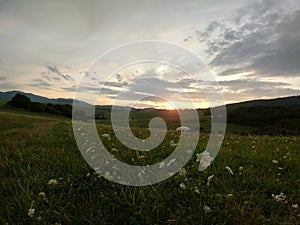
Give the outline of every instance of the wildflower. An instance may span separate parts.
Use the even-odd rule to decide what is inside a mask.
[[[227,169],[230,174],[233,175],[234,175],[233,171],[232,170],[229,166],[226,166],[225,169]]]
[[[58,183],[56,179],[51,179],[48,181],[48,185],[57,185]]]
[[[103,136],[101,137],[108,138],[110,137],[110,135],[106,133],[101,135]]]
[[[208,177],[207,186],[211,185],[210,184],[210,182],[214,176],[215,175],[212,175]]]
[[[112,176],[111,176],[109,171],[106,171],[105,174],[104,178],[105,177],[107,179],[112,179]]]
[[[295,209],[299,208],[298,204],[292,204],[292,208],[296,208]]]
[[[286,197],[282,191],[279,195],[275,195],[273,193],[272,196],[276,202],[285,202],[286,198]]]
[[[38,197],[45,198],[46,196],[44,192],[40,192],[38,195]]]
[[[190,128],[185,126],[180,126],[182,127],[178,127],[177,126],[176,131],[184,131],[182,132],[186,131],[190,131]]]
[[[209,213],[212,212],[211,208],[209,206],[205,205],[203,208],[203,209],[205,213]]]
[[[226,198],[227,197],[230,198],[234,196],[233,194],[227,194]]]
[[[186,189],[186,185],[183,183],[181,183],[180,185],[180,189],[181,188],[185,190]]]
[[[29,217],[33,217],[34,213],[35,213],[35,209],[34,208],[30,208],[28,211],[28,215]]]
[[[213,159],[210,155],[210,153],[206,151],[203,152],[199,154],[197,154],[197,157],[196,162],[200,162],[200,165],[203,170],[204,170],[212,163]]]
[[[243,169],[243,166],[240,166],[239,169],[240,172],[243,171],[244,167]]]
[[[200,194],[200,192],[197,186],[194,191],[195,193]]]
[[[185,177],[187,173],[186,169],[185,168],[181,168],[183,169],[180,169],[178,175],[182,177]]]
[[[279,163],[279,161],[274,159],[273,158],[272,163],[277,164]]]
[[[177,144],[173,142],[175,141],[171,140],[170,142],[170,146],[173,147],[175,147]]]
[[[165,162],[161,162],[159,166],[159,168],[163,168],[165,166]]]
[[[283,170],[283,168],[282,167],[278,167],[278,170]]]
[[[171,159],[167,164],[167,168],[168,167],[177,160],[175,159],[177,158],[175,158]]]

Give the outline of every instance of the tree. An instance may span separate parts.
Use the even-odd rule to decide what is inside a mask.
[[[29,109],[31,105],[31,101],[29,97],[26,96],[19,93],[17,93],[11,100],[10,105],[14,107],[20,108]]]

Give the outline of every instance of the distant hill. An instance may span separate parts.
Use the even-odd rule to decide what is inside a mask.
[[[228,111],[235,109],[243,107],[263,106],[264,107],[291,107],[300,106],[300,95],[296,96],[286,97],[284,97],[272,99],[256,100],[247,101],[243,102],[228,104],[226,106]]]
[[[57,104],[68,104],[72,105],[73,103],[73,99],[69,98],[49,98],[37,95],[31,93],[27,93],[20,91],[9,91],[5,92],[0,92],[0,103],[2,98],[3,101],[9,101],[18,93],[19,93],[28,97],[29,97],[32,102],[48,103]],[[88,103],[81,101],[75,100],[79,102],[83,105],[88,105]]]

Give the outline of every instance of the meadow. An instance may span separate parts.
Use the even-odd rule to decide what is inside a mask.
[[[243,131],[248,128],[230,125],[219,153],[209,168],[202,172],[198,171],[197,153],[204,152],[210,133],[205,132],[199,133],[199,143],[193,156],[186,166],[172,177],[160,183],[142,187],[132,187],[114,183],[104,178],[89,167],[80,154],[73,135],[71,120],[63,117],[36,114],[5,109],[0,110],[0,224],[110,224],[271,224],[288,224],[295,225],[300,224],[300,136],[274,136],[246,134],[234,130]],[[172,130],[168,131],[167,137],[154,153],[129,151],[118,143],[109,124],[97,124],[99,135],[109,134],[110,139],[101,137],[105,145],[116,150],[115,154],[120,160],[137,165],[158,162],[172,151],[179,135]],[[132,130],[136,135],[144,139],[148,134],[148,130],[135,121]],[[206,131],[209,122],[207,121],[203,124]]]

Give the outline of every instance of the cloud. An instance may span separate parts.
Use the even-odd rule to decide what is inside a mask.
[[[249,79],[242,79],[222,81],[219,82],[222,88],[224,96],[226,100],[231,102],[235,100],[237,95],[241,96],[245,100],[251,100],[257,98],[257,96],[262,97],[267,97],[269,98],[281,96],[288,96],[295,95],[299,94],[299,90],[292,87],[291,84],[284,82],[264,81],[256,79],[252,79],[248,78]]]
[[[34,81],[33,82],[35,83],[29,83],[28,85],[32,87],[35,87],[41,89],[48,89],[48,90],[52,89],[51,86],[52,86],[51,83],[50,83],[47,81],[43,79],[37,78],[32,80]]]
[[[48,71],[51,72],[47,74],[51,75],[50,74],[58,75],[57,76],[62,78],[66,80],[67,81],[72,81],[74,80],[69,74],[65,72],[61,72],[56,66],[51,65],[47,65]]]
[[[238,9],[235,14],[230,20],[220,22],[214,21],[209,24],[204,32],[197,32],[198,40],[206,43],[208,47],[206,53],[211,59],[210,65],[221,75],[229,75],[244,72],[253,72],[252,76],[261,77],[272,77],[276,76],[291,77],[296,77],[300,75],[300,45],[300,11],[296,9],[291,10],[289,1],[266,0],[255,1],[243,8]]]
[[[8,79],[7,78],[6,76],[0,76],[0,81],[4,81]]]

